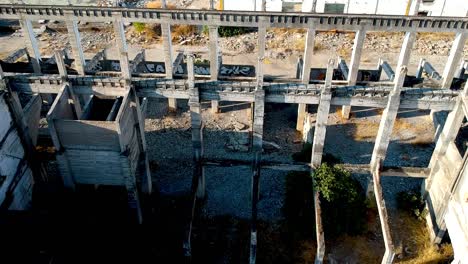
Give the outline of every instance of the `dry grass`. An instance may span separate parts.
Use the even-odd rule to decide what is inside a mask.
[[[424,222],[420,221],[404,212],[399,212],[394,218],[392,224],[392,230],[396,247],[396,251],[397,257],[395,263],[408,264],[448,263],[453,257],[453,249],[450,244],[444,244],[440,246],[433,245],[430,240],[427,228]]]
[[[146,6],[148,8],[152,8],[157,9],[162,7],[161,1],[151,1],[153,2],[148,2]],[[166,9],[177,9],[176,5],[172,4],[167,3],[169,4],[166,5]]]
[[[305,49],[305,39],[302,38],[294,40],[293,46],[293,50],[300,51],[304,51]]]
[[[354,140],[359,141],[363,141],[372,140],[376,138],[379,126],[379,122],[372,122],[366,121],[368,122],[356,122],[355,125],[355,129],[353,135]]]
[[[337,54],[342,58],[346,60],[349,60],[351,56],[352,50],[352,49],[345,48],[341,48],[337,50]]]
[[[419,32],[417,36],[418,39],[421,39],[425,41],[440,41],[438,40],[450,41],[454,39],[455,35],[454,33],[437,33],[423,32]]]
[[[197,26],[193,25],[175,25],[173,26],[172,27],[172,40],[175,41],[176,41],[182,38],[186,38],[195,34],[198,32]]]
[[[272,32],[276,35],[285,34],[293,34],[297,33],[304,34],[306,33],[306,29],[300,29],[282,28],[271,28],[267,30],[269,31],[267,32]]]

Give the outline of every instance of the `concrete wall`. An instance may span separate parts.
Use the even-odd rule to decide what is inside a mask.
[[[466,168],[467,162],[465,157],[465,165],[461,174],[462,175],[454,194],[448,205],[448,210],[445,219],[447,227],[451,240],[455,255],[455,259],[453,263],[466,263],[462,260],[468,260],[468,169]]]
[[[24,149],[17,130],[15,128],[11,114],[4,98],[4,93],[0,92],[0,177],[3,177],[0,181],[0,205],[4,204],[8,192],[14,196],[5,206],[11,210],[25,210],[29,208],[31,204],[33,180],[32,173],[26,161]]]

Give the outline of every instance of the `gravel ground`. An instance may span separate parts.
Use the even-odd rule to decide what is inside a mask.
[[[159,187],[162,194],[173,195],[187,194],[190,190],[192,171],[192,155],[189,111],[185,100],[179,100],[179,108],[176,114],[167,112],[167,100],[159,99],[150,99],[145,123],[149,157],[153,168],[153,176]],[[348,121],[341,120],[335,108],[331,110],[330,125],[327,130],[325,152],[331,153],[341,159],[344,163],[357,164],[369,164],[380,118],[378,109],[353,108],[353,117]],[[248,219],[251,213],[250,205],[251,171],[248,166],[234,166],[230,167],[205,167],[207,197],[201,209],[203,216],[210,217],[225,215]],[[240,134],[247,135],[250,128],[250,106],[228,103],[223,103],[221,113],[212,115],[208,102],[204,102],[202,113],[205,126],[204,137],[205,157],[211,159],[225,159],[250,160],[253,155],[240,144],[236,150],[230,149],[232,139]],[[400,113],[398,123],[404,129],[393,133],[386,162],[386,166],[427,166],[434,146],[430,141],[434,131],[427,112],[406,111]],[[265,121],[265,140],[277,144],[280,149],[266,147],[263,159],[281,162],[291,162],[291,155],[301,148],[295,128],[297,106],[268,104],[266,108]],[[287,171],[262,170],[260,187],[259,218],[268,221],[276,221],[284,218],[281,209],[284,203]],[[395,177],[384,177],[382,183],[388,208],[396,208],[396,193],[420,187],[422,181],[418,179]],[[367,175],[355,175],[366,188]],[[429,142],[417,145],[409,144],[420,141]],[[368,137],[361,140],[365,133]]]

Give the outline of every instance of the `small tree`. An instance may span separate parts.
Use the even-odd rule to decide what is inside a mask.
[[[326,235],[332,237],[345,233],[352,235],[360,234],[365,229],[366,209],[366,200],[363,188],[357,180],[351,177],[351,173],[339,166],[331,166],[324,162],[313,174],[314,182],[314,187],[316,191],[320,192],[322,209],[322,217]]]

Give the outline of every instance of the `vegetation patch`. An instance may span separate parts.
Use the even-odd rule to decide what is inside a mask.
[[[322,209],[322,218],[324,225],[324,230],[328,237],[333,238],[343,234],[354,235],[360,235],[366,228],[366,222],[367,204],[364,190],[358,181],[352,177],[350,172],[337,165],[330,165],[323,163],[314,173],[314,187],[320,194]]]
[[[399,208],[404,211],[409,213],[415,217],[419,220],[424,220],[424,219],[428,212],[425,208],[425,203],[420,193],[417,189],[406,192],[399,192],[397,195],[397,203]]]

